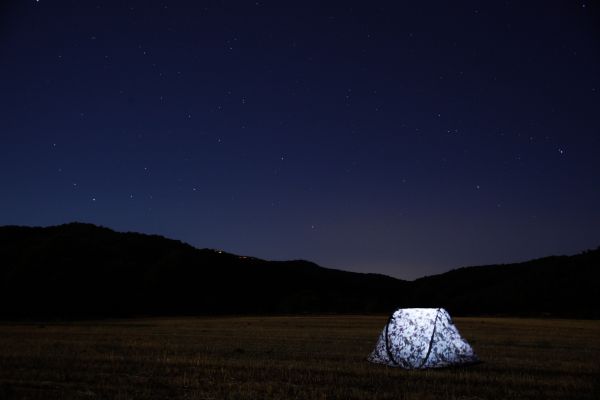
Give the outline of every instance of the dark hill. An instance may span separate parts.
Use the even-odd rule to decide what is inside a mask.
[[[118,232],[88,224],[73,223],[54,227],[38,228],[8,226],[0,228],[0,317],[86,318],[107,316],[260,313],[346,313],[389,312],[397,307],[410,306],[445,307],[456,315],[479,314],[540,315],[598,317],[596,289],[600,259],[600,249],[573,256],[551,257],[518,264],[464,268],[410,282],[375,274],[363,274],[324,268],[306,261],[273,262],[206,249],[200,250],[181,242],[158,236]]]
[[[521,263],[460,268],[438,275],[426,277],[410,282],[410,302],[424,306],[435,306],[441,303],[458,314],[479,315],[485,314],[492,315],[504,314],[525,316],[531,315],[563,316],[600,318],[598,288],[600,284],[600,248],[572,256],[552,256]]]
[[[199,250],[181,242],[160,237],[135,233],[119,233],[89,224],[74,223],[49,228],[0,227],[0,315],[5,317],[38,316],[67,317],[233,313],[364,312],[387,312],[397,304],[397,294],[405,290],[406,282],[382,275],[355,273],[323,268],[306,261],[273,262],[206,249]]]

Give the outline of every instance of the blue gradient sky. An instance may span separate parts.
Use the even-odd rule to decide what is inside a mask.
[[[553,254],[574,253],[600,245],[600,29],[598,5],[581,2],[372,2],[94,1],[3,1],[0,11],[0,224],[49,225],[81,220],[121,230],[162,234],[191,244],[270,259],[309,259],[325,266],[413,278],[460,266],[518,261]]]

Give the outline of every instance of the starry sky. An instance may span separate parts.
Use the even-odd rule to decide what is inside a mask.
[[[0,224],[49,226],[74,221],[90,222],[118,230],[160,234],[199,246],[270,259],[308,259],[328,267],[385,274],[410,279],[463,266],[520,261],[553,254],[571,254],[600,245],[600,5],[578,1],[412,2],[390,1],[119,1],[9,0],[0,4]]]

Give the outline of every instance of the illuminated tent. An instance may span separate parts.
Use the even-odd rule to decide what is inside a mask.
[[[411,308],[407,309],[399,309],[392,314],[382,332],[375,348],[367,360],[373,362],[408,369],[435,368],[475,363],[478,359],[470,345],[462,338],[452,321],[450,315],[442,308]]]

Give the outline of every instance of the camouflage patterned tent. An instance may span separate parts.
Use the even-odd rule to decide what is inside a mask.
[[[462,338],[446,310],[439,308],[411,308],[409,309],[399,309],[392,314],[382,333],[374,350],[369,357],[368,361],[407,369],[436,368],[473,363],[479,361],[470,345]]]

